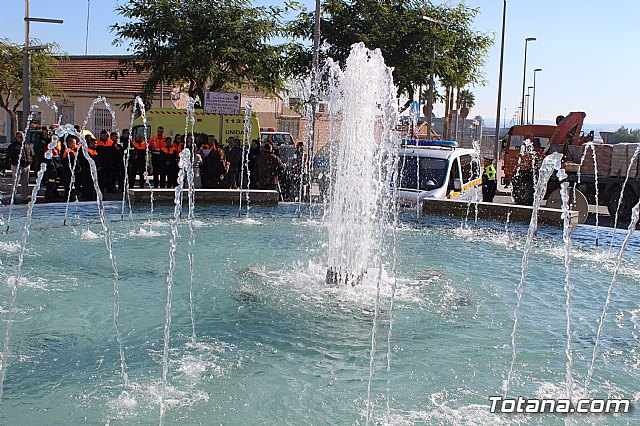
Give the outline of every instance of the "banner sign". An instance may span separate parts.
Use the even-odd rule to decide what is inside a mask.
[[[240,115],[241,97],[240,93],[215,92],[205,92],[205,96],[203,108],[205,114],[215,114]]]

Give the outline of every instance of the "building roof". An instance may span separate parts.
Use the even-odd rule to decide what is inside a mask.
[[[58,89],[68,93],[86,92],[98,94],[120,94],[133,96],[138,95],[142,92],[145,80],[150,73],[142,71],[139,75],[134,72],[121,76],[116,79],[110,76],[110,72],[119,68],[121,60],[128,58],[127,56],[90,55],[88,56],[69,56],[65,59],[60,59],[55,66],[62,74],[58,77],[52,78],[52,82]],[[167,85],[164,89],[165,95],[170,95],[172,87]],[[161,91],[157,90],[155,94],[159,97]]]

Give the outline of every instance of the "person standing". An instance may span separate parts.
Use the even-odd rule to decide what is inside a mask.
[[[149,149],[151,153],[151,160],[153,172],[154,188],[160,188],[160,175],[163,169],[163,160],[162,149],[165,145],[164,127],[160,126],[157,129],[157,134],[152,137],[149,141]]]
[[[230,188],[238,188],[239,186],[240,171],[242,170],[242,149],[237,139],[231,138],[228,139],[229,145],[225,149],[226,158],[229,163],[229,172],[227,178]]]
[[[20,189],[19,196],[25,201],[29,194],[28,180],[29,182],[29,168],[32,162],[31,149],[28,140],[24,140],[24,136],[23,132],[19,131],[12,142],[7,149],[7,158],[11,166],[12,178],[16,186],[14,189],[15,192],[19,185]],[[22,154],[20,157],[20,151],[22,147]]]
[[[227,180],[227,174],[230,168],[229,162],[225,158],[225,154],[223,149],[219,148],[212,151],[206,159],[207,168],[209,175],[208,188],[220,189],[229,188],[229,183]]]
[[[144,179],[146,164],[146,155],[147,143],[143,140],[143,136],[142,132],[138,132],[135,136],[135,140],[131,142],[129,165],[129,184],[132,189],[135,185],[136,175],[140,175],[140,188],[144,188],[145,183]]]
[[[117,147],[117,156],[116,160],[117,168],[117,182],[119,193],[124,191],[125,168],[124,159],[125,154],[129,148],[129,140],[130,138],[129,129],[125,129],[121,131],[120,142]]]
[[[96,170],[99,182],[102,171],[101,168],[100,159],[97,150],[97,140],[90,134],[85,136],[87,144],[87,149],[82,149],[82,152],[78,159],[79,165],[83,171],[81,180],[82,186],[82,197],[83,201],[95,201],[97,196],[94,186],[94,182],[89,161],[89,157],[95,162]]]
[[[286,169],[286,165],[273,152],[273,148],[271,143],[265,143],[262,154],[256,158],[256,169],[258,189],[269,190],[279,190],[279,177]]]
[[[64,190],[64,194],[67,199],[70,199],[79,192],[78,188],[78,184],[81,180],[82,171],[80,165],[76,163],[77,159],[78,139],[72,135],[67,135],[65,141],[65,145],[61,161],[62,165],[61,172],[61,182]],[[75,176],[73,188],[71,186],[72,173]],[[69,197],[69,193],[71,190],[71,197]]]
[[[496,170],[493,164],[492,159],[488,158],[484,158],[484,171],[482,177],[482,193],[484,202],[493,202],[494,197],[497,190]]]
[[[102,168],[99,185],[103,193],[115,191],[115,179],[116,163],[115,163],[117,148],[117,133],[113,132],[110,136],[106,130],[102,130],[99,135],[96,148]]]

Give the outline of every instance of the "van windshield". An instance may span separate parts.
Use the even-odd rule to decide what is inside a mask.
[[[274,145],[279,145],[284,144],[289,145],[293,145],[294,143],[291,135],[287,133],[269,133],[261,135],[261,142],[264,143],[269,142]]]
[[[443,159],[424,157],[419,157],[419,169],[418,166],[418,157],[404,156],[399,159],[398,164],[400,171],[401,178],[400,183],[400,188],[407,189],[432,190],[441,187],[444,182],[448,166],[448,161]],[[417,183],[419,180],[419,188]]]

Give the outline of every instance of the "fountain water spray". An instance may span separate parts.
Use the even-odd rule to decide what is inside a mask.
[[[15,175],[13,179],[12,190],[7,221],[6,233],[8,233],[10,228],[10,224],[15,197],[16,187],[22,171],[22,167],[20,165],[22,158],[24,147],[25,142],[27,139],[30,128],[31,123],[33,119],[33,113],[30,113],[27,119],[27,123],[23,133],[23,138],[18,156],[18,166]]]
[[[32,196],[28,206],[27,214],[24,225],[20,250],[18,256],[18,262],[16,275],[12,282],[11,291],[11,301],[9,318],[5,330],[0,369],[0,401],[2,400],[3,392],[3,387],[6,371],[8,359],[9,345],[11,334],[13,320],[17,304],[17,287],[22,274],[22,268],[32,217],[33,210],[36,200],[36,195],[40,188],[41,182],[46,171],[47,163],[42,163],[36,178],[36,182],[32,192]]]
[[[571,282],[570,275],[571,251],[572,242],[570,234],[570,225],[569,184],[567,181],[567,175],[564,169],[558,169],[557,174],[558,180],[562,183],[560,188],[562,203],[563,233],[564,250],[565,280],[566,304],[566,312],[567,324],[566,329],[567,339],[565,352],[567,357],[566,370],[566,386],[567,398],[570,402],[572,398],[573,382],[573,365],[572,340],[573,336],[572,323],[572,294],[574,286]]]
[[[59,110],[54,100],[52,100],[50,96],[41,96],[37,98],[37,101],[40,102],[44,103],[51,108],[51,109],[54,113],[54,120],[56,125],[61,125],[60,121],[62,120],[62,117],[57,115]]]
[[[611,302],[613,291],[619,271],[623,255],[626,249],[628,243],[634,233],[640,217],[640,200],[633,208],[627,234],[622,244],[616,260],[616,265],[610,286],[609,286],[606,299],[600,319],[597,331],[591,362],[588,368],[587,374],[585,379],[584,392],[583,398],[587,398],[590,384],[595,367],[595,362],[598,355],[599,346],[601,339],[608,308]]]
[[[538,226],[538,212],[547,189],[547,184],[553,172],[561,169],[562,153],[554,153],[545,157],[539,170],[539,175],[534,190],[534,201],[529,228],[527,234],[522,261],[522,266],[521,277],[516,290],[517,298],[517,303],[514,312],[514,326],[511,334],[512,354],[512,358],[510,367],[507,378],[504,384],[503,391],[506,398],[513,376],[517,352],[517,332],[519,324],[519,314],[523,296],[523,287],[527,276],[529,259],[531,253],[533,240]]]
[[[131,204],[128,191],[129,185],[129,168],[130,152],[134,138],[132,132],[135,117],[138,107],[141,111],[145,109],[144,103],[140,97],[136,96],[134,100],[129,128],[129,137],[128,146],[123,155],[124,173],[123,195],[121,209],[121,219],[124,219],[125,204],[128,202],[129,208],[129,215],[131,219]],[[146,138],[146,122],[143,131]]]
[[[629,163],[627,170],[626,176],[621,188],[616,211],[613,228],[612,236],[610,244],[609,253],[612,253],[613,245],[616,233],[619,214],[619,210],[621,206],[624,195],[625,189],[629,179],[631,169],[637,157],[640,152],[640,143],[636,148]]]
[[[194,170],[193,165],[195,157],[195,150],[191,147],[185,145],[185,149],[190,149],[190,160],[187,164],[187,168],[186,173],[188,185],[188,213],[189,235],[189,250],[188,254],[190,278],[189,289],[189,304],[191,324],[192,328],[191,345],[195,346],[196,340],[194,302],[193,287],[194,289],[194,260],[195,238],[195,228],[194,224],[195,216],[195,199]],[[191,125],[191,131],[192,139],[194,139],[195,115],[195,103],[193,98],[187,99],[187,114],[185,126],[185,142],[189,129],[189,125]]]
[[[397,170],[397,159],[398,141],[394,129],[397,123],[396,91],[392,77],[392,70],[387,67],[379,50],[370,51],[361,43],[352,46],[340,87],[344,102],[344,108],[358,113],[344,115],[342,123],[335,164],[335,177],[331,182],[331,201],[327,217],[328,227],[328,257],[327,280],[329,284],[357,285],[364,279],[370,269],[375,272],[376,292],[371,342],[369,379],[367,391],[367,424],[370,420],[372,408],[371,399],[373,381],[380,294],[384,254],[384,236],[389,229],[390,221],[389,215],[393,208],[393,194],[389,187]]]
[[[593,142],[589,142],[584,144],[584,151],[582,156],[580,162],[577,173],[577,181],[574,185],[573,189],[574,199],[575,200],[576,187],[581,181],[581,169],[589,149],[591,150],[594,166],[594,178],[596,211],[595,216],[596,221],[595,230],[595,245],[598,246],[599,244],[599,201],[598,178],[597,161],[595,148]],[[614,231],[615,233],[615,226]]]
[[[172,296],[173,274],[176,262],[175,255],[178,235],[178,228],[182,207],[182,201],[185,172],[189,167],[191,159],[191,153],[189,148],[185,148],[180,155],[178,181],[175,190],[174,202],[175,202],[173,219],[171,223],[171,232],[172,236],[170,241],[169,258],[169,266],[167,278],[167,299],[165,311],[164,338],[162,365],[162,379],[160,409],[160,425],[164,425],[164,420],[166,409],[165,398],[166,400],[166,385],[169,366],[168,361],[170,338],[171,314]]]
[[[250,138],[252,127],[251,120],[252,106],[251,101],[246,101],[245,107],[244,128],[242,151],[242,161],[240,185],[238,217],[241,217],[243,193],[246,197],[247,209],[247,216],[250,208],[249,189],[250,181],[249,158],[249,151],[248,147],[250,142]],[[245,170],[247,174],[247,191],[245,192],[243,187],[244,185],[244,174]]]
[[[91,175],[96,196],[96,202],[103,231],[105,244],[108,251],[113,271],[114,311],[113,318],[119,350],[120,362],[120,373],[125,390],[129,385],[126,367],[125,357],[119,321],[119,277],[116,258],[113,247],[111,230],[104,209],[103,197],[98,182],[98,177],[96,165],[94,161],[88,153],[88,146],[86,140],[79,134],[75,130],[72,124],[68,124],[59,127],[55,136],[66,136],[70,135],[75,136],[80,140],[81,144],[77,155],[84,155],[89,165]]]

